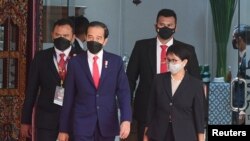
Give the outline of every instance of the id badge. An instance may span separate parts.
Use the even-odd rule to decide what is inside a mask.
[[[64,88],[60,86],[56,86],[55,94],[54,99],[54,104],[56,104],[62,106],[63,105],[64,93]]]

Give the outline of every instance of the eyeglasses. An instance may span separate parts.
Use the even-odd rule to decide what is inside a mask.
[[[180,61],[182,60],[171,59],[167,59],[168,63],[172,62],[173,63],[178,63],[176,62]]]

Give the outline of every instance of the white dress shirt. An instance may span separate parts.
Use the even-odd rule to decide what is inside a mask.
[[[54,47],[56,54],[56,56],[54,56],[54,62],[57,69],[58,71],[58,63],[60,60],[60,54],[63,53],[65,54],[64,59],[66,62],[68,61],[66,61],[69,57],[69,55],[72,47],[70,45],[70,47],[63,51],[61,51]],[[67,66],[67,62],[66,64]],[[67,67],[66,68],[67,70]]]
[[[155,73],[159,74],[161,69],[160,66],[161,68],[161,52],[162,50],[161,45],[163,45],[157,37],[157,45],[156,50],[157,48],[156,52],[156,56],[157,66],[157,72]],[[173,38],[166,44],[168,48],[169,47],[172,45],[173,45]]]
[[[90,50],[87,51],[88,61],[89,66],[92,76],[93,74],[93,62],[94,62],[93,58],[94,56],[98,56],[97,62],[99,73],[100,77],[101,76],[101,72],[103,63],[102,64],[103,60],[103,48],[102,50],[97,53],[98,54],[93,54],[88,51]]]

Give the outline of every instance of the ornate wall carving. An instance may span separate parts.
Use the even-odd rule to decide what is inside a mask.
[[[22,105],[23,103],[25,87],[26,77],[26,59],[27,37],[27,24],[28,4],[28,0],[0,0],[0,23],[4,28],[4,49],[0,51],[0,59],[6,59],[7,61],[3,63],[5,65],[0,66],[5,70],[3,76],[4,81],[3,82],[5,87],[0,87],[0,140],[6,141],[10,141],[23,140],[19,139],[20,119]],[[9,76],[13,75],[15,82],[12,89],[9,85]],[[11,49],[10,43],[13,35],[15,39],[15,43],[16,49]],[[12,70],[9,69],[10,64],[14,67],[16,71],[12,74],[8,73]],[[16,33],[13,34],[12,27],[16,27]],[[11,63],[10,59],[16,60],[16,63],[11,64]]]

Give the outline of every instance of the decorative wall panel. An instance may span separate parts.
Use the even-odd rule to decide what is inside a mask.
[[[0,0],[0,19],[1,31],[0,38],[1,42],[0,57],[0,103],[0,141],[12,141],[23,140],[19,139],[20,119],[22,105],[23,103],[25,87],[26,77],[26,64],[27,32],[27,26],[28,0]]]

